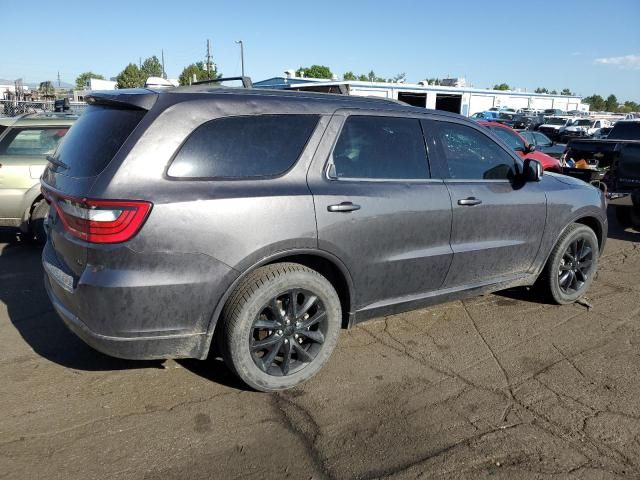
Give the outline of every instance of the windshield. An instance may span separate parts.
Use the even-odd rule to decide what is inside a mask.
[[[518,134],[512,131],[505,128],[497,127],[493,126],[489,128],[502,140],[511,148],[515,150],[521,151],[525,151],[525,144]]]
[[[506,113],[500,113],[499,116],[500,119],[508,120],[512,120],[514,118],[514,114]]]
[[[590,126],[592,123],[592,121],[587,119],[580,119],[582,120],[578,120],[573,124],[576,126]]]
[[[551,118],[546,121],[546,123],[549,125],[565,125],[567,121],[565,119],[559,118]]]

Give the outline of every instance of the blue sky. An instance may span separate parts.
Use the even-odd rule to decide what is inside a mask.
[[[530,90],[540,86],[558,90],[567,87],[582,95],[614,93],[621,100],[640,100],[640,0],[587,1],[481,2],[324,0],[279,2],[225,1],[190,2],[157,0],[153,2],[112,0],[93,4],[88,0],[18,2],[2,0],[0,78],[11,79],[21,77],[27,82],[55,80],[58,70],[63,81],[72,83],[79,73],[89,70],[111,77],[117,75],[126,64],[164,51],[168,76],[177,77],[185,65],[204,59],[206,38],[212,40],[214,61],[227,77],[240,74],[239,48],[233,41],[244,40],[246,71],[255,81],[280,74],[286,69],[315,64],[327,65],[339,75],[349,70],[363,74],[372,69],[380,76],[389,77],[404,71],[410,83],[429,77],[463,76],[477,88],[501,83]]]

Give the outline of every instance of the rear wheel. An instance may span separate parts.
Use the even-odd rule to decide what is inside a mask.
[[[597,238],[593,230],[583,224],[571,224],[560,237],[552,251],[543,272],[541,285],[553,300],[559,304],[573,303],[585,293],[592,282],[597,270],[599,251]]]
[[[223,311],[224,357],[231,368],[246,383],[253,388],[262,391],[274,391],[287,389],[305,382],[318,372],[326,362],[335,347],[341,322],[341,307],[339,297],[330,282],[317,272],[299,264],[291,263],[280,263],[259,268],[245,279],[235,290]]]
[[[45,243],[47,237],[44,223],[49,211],[49,205],[46,200],[43,199],[36,203],[32,210],[29,222],[29,234],[34,241],[38,243]]]

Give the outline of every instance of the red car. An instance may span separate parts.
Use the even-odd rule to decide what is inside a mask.
[[[554,158],[540,151],[535,151],[535,146],[530,144],[515,130],[505,125],[495,122],[478,121],[478,123],[493,131],[497,136],[518,153],[518,155],[524,159],[529,158],[540,162],[544,170],[561,173],[561,167],[558,161]]]

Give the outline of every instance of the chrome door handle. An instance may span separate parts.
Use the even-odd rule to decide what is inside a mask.
[[[472,206],[481,204],[482,202],[481,200],[474,197],[468,197],[470,198],[463,199],[459,199],[457,203],[459,204],[457,205],[468,206]]]
[[[360,205],[353,204],[352,202],[341,202],[343,203],[328,206],[327,209],[330,212],[349,212],[358,210],[361,208]]]

